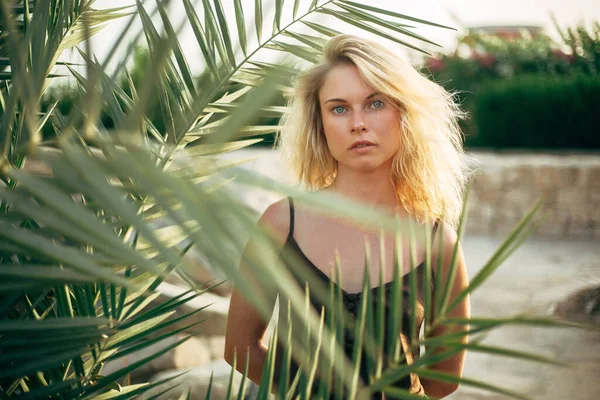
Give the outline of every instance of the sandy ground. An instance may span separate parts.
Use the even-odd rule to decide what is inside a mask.
[[[600,398],[600,331],[588,331],[572,328],[550,328],[515,326],[509,326],[489,333],[483,344],[535,353],[560,360],[569,364],[568,369],[481,353],[468,353],[463,377],[480,380],[525,394],[534,399],[552,399],[590,400]],[[600,284],[600,246],[597,242],[529,239],[471,296],[472,316],[503,317],[521,313],[542,316],[550,313],[555,303],[562,300],[577,289]],[[501,242],[501,238],[479,237],[464,238],[463,248],[470,278],[475,276]],[[509,397],[463,386],[449,398],[453,400],[484,399],[503,399]]]

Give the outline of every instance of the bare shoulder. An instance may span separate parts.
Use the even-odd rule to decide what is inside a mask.
[[[441,220],[436,221],[437,226],[434,230],[434,235],[433,239],[439,248],[440,240],[442,240],[444,244],[449,243],[456,242],[457,238],[457,234],[456,230],[453,226],[446,222]]]
[[[269,231],[274,235],[273,239],[277,245],[283,245],[286,239],[290,229],[290,207],[288,198],[286,197],[269,205],[258,220],[258,224]]]
[[[442,240],[443,244],[443,249],[447,250],[448,248],[453,249],[456,244],[458,240],[458,236],[456,230],[451,225],[446,222],[441,221],[438,223],[438,227],[435,240]],[[439,247],[439,241],[438,244]]]

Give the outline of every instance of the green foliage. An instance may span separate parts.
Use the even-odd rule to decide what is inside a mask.
[[[566,55],[566,59],[571,65],[573,72],[581,72],[589,74],[600,74],[600,23],[596,22],[594,23],[591,31],[582,25],[567,28],[566,32],[561,29],[555,21],[555,25],[564,43],[570,49],[570,55]],[[563,54],[557,53],[557,55],[565,57]]]
[[[490,81],[480,86],[479,91],[473,102],[473,120],[477,130],[469,137],[469,144],[474,147],[532,149],[600,149],[600,137],[594,133],[600,124],[600,81],[596,76],[580,75],[571,75],[558,78],[540,75],[529,75],[515,78],[509,81]]]
[[[149,50],[143,46],[136,46],[133,55],[131,64],[125,73],[120,74],[116,84],[126,96],[133,98],[135,93],[139,92],[145,83],[151,61]],[[71,84],[64,84],[59,86],[51,86],[42,99],[40,106],[42,112],[46,112],[56,103],[56,114],[67,115],[72,111],[74,106],[83,100],[81,92],[77,87]],[[157,131],[164,132],[166,128],[159,98],[157,92],[152,92],[149,97],[146,114]],[[206,70],[197,77],[193,77],[196,87],[213,87],[216,83],[210,71]],[[279,112],[256,117],[256,124],[263,126],[277,126],[279,119]],[[42,128],[43,139],[48,140],[56,137],[56,131],[54,125],[57,121],[57,117],[51,117]],[[106,106],[103,106],[100,112],[99,122],[104,129],[109,130],[116,128]],[[251,139],[257,139],[255,144],[251,145],[261,147],[274,145],[274,134],[263,134],[247,137]],[[244,83],[232,83],[217,93],[215,97],[220,98],[228,92],[236,92],[244,88]],[[282,94],[278,91],[270,104],[275,107],[283,107],[286,103]],[[122,101],[117,101],[121,109],[126,107]],[[286,66],[293,71],[293,65]],[[246,95],[242,95],[239,99],[243,99]],[[216,110],[222,114],[222,110]]]
[[[73,109],[84,101],[84,97],[79,88],[69,83],[56,86],[51,86],[44,95],[40,103],[40,112],[45,113],[50,112],[51,116],[41,128],[42,140],[48,141],[56,138],[57,134],[56,125],[60,126],[61,119],[76,111]],[[99,124],[106,129],[110,129],[114,128],[114,123],[106,111],[102,109],[99,119]],[[55,106],[54,110],[51,109]]]
[[[204,293],[186,273],[184,256],[192,247],[226,275],[266,318],[271,314],[262,288],[289,297],[291,309],[300,314],[296,332],[319,325],[317,316],[304,316],[305,300],[286,269],[276,267],[277,255],[267,234],[255,226],[255,218],[226,184],[232,180],[293,195],[299,192],[235,167],[241,160],[226,161],[216,156],[257,142],[241,139],[271,132],[273,126],[263,126],[261,118],[280,116],[282,109],[273,103],[297,70],[274,63],[259,62],[253,56],[266,49],[311,63],[320,56],[324,38],[313,35],[333,36],[337,33],[308,19],[319,12],[400,43],[407,37],[421,40],[404,22],[421,24],[429,22],[349,1],[312,1],[308,8],[295,3],[293,20],[284,20],[283,1],[277,1],[274,21],[265,21],[260,0],[244,11],[241,2],[236,3],[235,25],[225,19],[220,1],[182,2],[207,69],[197,81],[193,78],[164,4],[157,3],[164,32],[160,32],[141,2],[137,1],[134,16],[143,22],[138,36],[147,38],[148,57],[138,54],[139,69],[123,71],[130,50],[112,75],[90,54],[87,39],[114,18],[129,16],[120,10],[93,10],[93,1],[39,0],[19,8],[2,1],[0,54],[6,54],[10,67],[3,70],[0,109],[0,391],[3,398],[132,399],[156,384],[121,387],[118,383],[136,368],[171,349],[167,348],[105,376],[101,371],[106,362],[154,344],[159,339],[180,333],[178,322],[193,334],[198,323],[186,321],[201,309],[175,319],[169,318],[176,308]],[[416,365],[405,365],[378,371],[373,382],[359,382],[353,364],[342,358],[338,347],[321,346],[325,359],[332,361],[335,382],[360,396],[393,384],[395,378],[413,372],[433,375],[424,368],[440,360],[428,352]],[[315,196],[310,205],[342,217],[359,219],[366,225],[394,231],[402,228],[384,215],[370,213],[348,200]],[[503,244],[460,297],[477,288],[533,229],[536,206]],[[441,294],[439,311],[430,324],[473,325],[478,333],[511,323],[557,325],[557,321],[518,317],[501,320],[450,320],[444,314],[457,305]],[[550,363],[554,361],[507,350],[460,344],[455,337],[426,337],[423,343],[415,336],[410,346],[428,345],[448,349],[447,355],[468,349]],[[39,107],[58,65],[66,68],[78,88],[62,104],[59,91],[50,106]],[[241,278],[235,250],[240,247],[240,230],[257,240],[259,250],[244,261],[261,280],[260,285]],[[156,307],[146,307],[160,295],[159,285],[172,273],[189,286],[189,291]],[[63,51],[77,46],[85,67],[58,63]],[[326,328],[321,332],[310,331],[310,340],[335,345],[335,334]],[[248,15],[255,15],[255,25],[273,32],[240,32]],[[272,376],[265,373],[259,399],[267,399]],[[40,133],[49,120],[56,135],[45,142]],[[523,399],[505,389],[470,381],[474,385]],[[288,345],[290,355],[301,358],[303,348]],[[455,383],[458,378],[438,373],[434,379]],[[273,345],[265,371],[274,366]],[[256,35],[260,39],[254,48],[246,40]],[[308,391],[308,383],[301,379],[296,388]],[[298,26],[312,29],[312,35],[299,33]],[[395,391],[393,396],[411,398],[406,392]],[[183,159],[190,162],[186,168],[176,163]],[[32,162],[38,169],[22,169]],[[463,237],[464,218],[458,236]],[[364,318],[374,317],[363,311]]]
[[[542,130],[540,124],[526,123],[528,131],[513,128],[521,123],[514,120],[509,129],[506,125],[507,121],[501,113],[495,114],[495,110],[513,109],[522,111],[519,115],[519,120],[534,120],[545,113],[550,118],[554,115],[562,115],[559,109],[554,110],[550,107],[561,105],[560,101],[537,101],[534,94],[529,97],[514,95],[505,95],[501,87],[506,86],[508,91],[520,91],[516,87],[523,81],[522,92],[533,86],[546,86],[551,91],[553,79],[566,79],[567,92],[574,97],[564,98],[563,103],[580,96],[586,97],[595,87],[594,82],[600,71],[600,25],[596,22],[590,30],[583,26],[567,29],[565,33],[555,24],[564,43],[558,45],[545,35],[531,35],[524,31],[520,37],[471,32],[460,39],[455,52],[425,59],[423,72],[452,92],[457,92],[457,99],[466,111],[473,115],[471,119],[460,122],[466,137],[466,147],[519,148],[521,143],[524,148],[548,147],[561,148],[559,144],[564,143],[564,148],[577,149],[587,149],[590,142],[591,130],[585,135],[578,135],[564,141],[564,131],[554,130]],[[590,128],[588,116],[570,115],[569,131],[580,132]],[[484,104],[491,105],[508,100],[526,102],[497,107],[487,112],[483,110]],[[529,75],[539,75],[538,84],[529,84],[533,78],[522,78]],[[585,75],[591,78],[565,78],[572,75]],[[489,97],[497,93],[502,96],[495,102]],[[518,140],[508,139],[522,134],[529,136]],[[508,131],[500,136],[497,131],[499,126]],[[593,86],[587,89],[581,85],[587,81]],[[558,135],[541,142],[542,136]],[[573,103],[589,104],[587,98]],[[549,118],[544,124],[552,125],[554,120]],[[494,122],[496,114],[499,119]],[[480,119],[485,114],[485,120]],[[487,131],[494,126],[493,131]]]
[[[566,29],[566,33],[556,27],[563,40],[562,44],[555,43],[551,38],[542,34],[532,35],[524,31],[521,36],[513,37],[500,33],[496,34],[482,33],[477,31],[471,32],[459,39],[456,50],[449,54],[443,54],[425,59],[425,67],[437,81],[445,82],[458,80],[459,85],[449,87],[460,90],[466,82],[476,83],[490,79],[509,79],[525,74],[533,74],[561,75],[574,73],[597,74],[600,70],[600,25],[596,22],[590,32],[584,25]]]

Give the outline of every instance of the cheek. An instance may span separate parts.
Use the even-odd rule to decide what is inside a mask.
[[[373,122],[376,126],[378,131],[380,132],[388,138],[399,136],[400,126],[400,122],[398,118],[393,113],[385,114],[378,115]]]
[[[323,129],[325,133],[326,138],[334,139],[334,138],[342,136],[344,133],[346,128],[344,122],[342,118],[330,118],[326,117],[322,119]]]
[[[395,153],[400,147],[402,141],[401,134],[401,130],[400,123],[396,115],[390,115],[380,119],[380,127],[379,125],[380,130],[383,134],[382,139],[387,145],[386,147],[390,149],[390,151]]]

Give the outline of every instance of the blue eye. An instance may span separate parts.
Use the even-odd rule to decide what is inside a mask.
[[[380,100],[375,100],[375,101],[371,103],[371,106],[376,109],[379,109],[383,107],[384,103]]]
[[[335,114],[340,114],[344,112],[345,111],[345,107],[343,106],[337,106],[333,108],[332,111]]]

